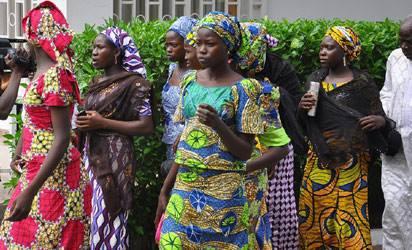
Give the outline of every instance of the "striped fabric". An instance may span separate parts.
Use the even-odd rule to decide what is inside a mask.
[[[93,186],[92,211],[91,216],[90,245],[91,249],[101,250],[122,249],[129,249],[129,235],[127,227],[128,212],[122,212],[114,218],[110,218],[103,197],[102,189],[95,179],[91,170],[89,167],[87,156],[85,156],[84,159],[87,170],[88,169],[91,182]]]

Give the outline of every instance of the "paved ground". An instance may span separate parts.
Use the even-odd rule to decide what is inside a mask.
[[[0,131],[0,181],[0,204],[5,199],[9,198],[9,192],[4,189],[2,184],[10,178],[10,170],[9,166],[10,162],[10,156],[8,147],[3,142],[3,135],[7,131],[1,130]]]

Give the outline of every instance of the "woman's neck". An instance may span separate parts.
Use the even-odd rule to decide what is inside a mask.
[[[343,64],[341,65],[333,68],[329,68],[329,71],[327,76],[325,79],[326,82],[348,82],[352,80],[353,78],[353,73],[351,69],[347,66],[344,66]]]
[[[35,49],[34,47],[36,66],[36,71],[34,75],[35,80],[39,75],[40,75],[45,72],[56,64],[56,62],[52,60],[46,52],[40,47],[36,47]]]
[[[351,73],[351,69],[347,66],[341,65],[338,66],[333,68],[329,68],[329,77],[337,77],[337,78],[346,76],[349,73]]]
[[[206,77],[212,81],[215,81],[225,77],[226,76],[232,72],[232,70],[229,65],[230,64],[224,64],[223,66],[221,65],[217,66],[219,67],[214,67],[206,68],[204,72],[205,72],[205,77]]]
[[[176,64],[176,69],[181,72],[184,72],[188,70],[190,68],[188,68],[185,60],[181,61],[178,61]]]
[[[113,65],[109,67],[104,69],[104,72],[103,77],[106,78],[122,72],[124,72],[124,70],[121,66],[117,64],[113,64]]]

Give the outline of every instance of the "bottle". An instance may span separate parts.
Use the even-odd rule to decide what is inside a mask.
[[[316,115],[316,111],[318,99],[318,96],[320,84],[319,82],[312,82],[314,81],[310,82],[310,87],[308,92],[312,93],[316,100],[315,105],[307,112],[308,116],[314,117]]]

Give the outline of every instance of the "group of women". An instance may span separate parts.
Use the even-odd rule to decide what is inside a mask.
[[[361,49],[359,39],[351,28],[336,26],[328,30],[321,44],[319,55],[322,69],[314,72],[308,80],[321,83],[318,99],[310,91],[302,96],[297,78],[290,65],[268,50],[277,44],[277,40],[269,35],[264,25],[257,23],[239,23],[237,18],[221,12],[211,12],[200,20],[182,17],[175,21],[165,35],[167,56],[172,62],[162,93],[162,104],[166,120],[163,141],[167,146],[167,160],[160,166],[164,181],[160,194],[155,221],[159,234],[157,238],[160,249],[299,249],[330,249],[371,249],[367,202],[367,168],[373,148],[368,134],[386,129],[386,122],[376,87],[368,75],[350,66],[350,62],[358,57]],[[24,98],[25,117],[22,137],[16,151],[13,167],[22,174],[18,184],[12,195],[0,228],[0,249],[84,249],[126,249],[130,247],[127,221],[132,204],[132,194],[136,163],[133,147],[133,136],[143,136],[153,132],[150,83],[146,80],[146,72],[133,39],[123,29],[111,27],[101,32],[94,40],[92,58],[94,67],[104,73],[92,79],[84,99],[84,109],[74,116],[78,137],[71,127],[74,103],[82,103],[72,66],[70,46],[73,36],[63,15],[53,3],[45,1],[30,11],[22,23],[37,64],[34,78],[28,86]],[[293,190],[293,145],[299,146],[301,139],[299,122],[310,141],[298,208]],[[19,81],[24,70],[7,57],[6,62],[13,70],[11,81]],[[309,117],[306,113],[317,104],[317,116]]]

